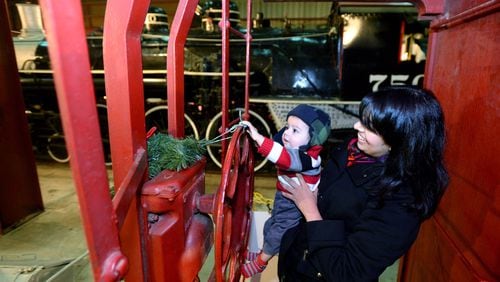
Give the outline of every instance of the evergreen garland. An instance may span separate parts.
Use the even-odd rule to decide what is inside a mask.
[[[194,137],[187,137],[184,139],[177,139],[167,134],[162,133],[158,133],[148,138],[147,145],[149,168],[149,179],[153,178],[165,169],[179,171],[189,167],[202,158],[206,150],[206,144],[201,141],[196,140]]]

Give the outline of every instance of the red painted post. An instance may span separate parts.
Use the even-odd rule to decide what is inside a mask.
[[[191,24],[198,2],[197,0],[185,0],[179,2],[171,27],[167,53],[167,92],[167,98],[169,107],[168,116],[169,123],[168,128],[168,133],[177,138],[184,137],[184,47]]]
[[[40,4],[47,35],[50,56],[61,116],[75,184],[76,188],[94,275],[96,281],[115,281],[124,276],[128,266],[126,257],[121,253],[117,227],[115,223],[115,217],[109,193],[107,174],[105,166],[92,80],[80,1],[41,0]]]
[[[221,112],[222,110],[221,123],[222,121],[221,133],[226,131],[228,128],[228,120],[229,98],[230,93],[229,92],[229,74],[230,70],[229,65],[230,58],[229,37],[230,22],[229,11],[230,9],[229,0],[222,0],[222,18],[219,23],[222,33],[222,99]],[[221,155],[221,160],[224,160],[227,148],[227,140],[222,139],[221,144],[222,148]]]
[[[246,25],[247,29],[247,32],[245,36],[246,46],[246,56],[245,79],[245,106],[244,104],[245,112],[243,118],[247,121],[250,117],[249,113],[250,89],[250,77],[251,55],[251,42],[253,38],[251,34],[252,26],[252,0],[247,0],[247,21]]]
[[[143,25],[150,1],[118,0],[107,0],[104,27],[103,52],[108,113],[109,131],[113,168],[114,183],[118,190],[125,189],[131,189],[136,192],[138,187],[123,185],[133,165],[138,151],[146,149],[146,132],[144,120],[144,102],[141,39]],[[140,199],[133,192],[134,197],[130,203],[127,216],[120,231],[120,237],[123,250],[130,261],[130,269],[125,278],[129,281],[149,281],[146,258],[146,247],[147,243],[145,238],[146,228],[146,215],[142,214]],[[145,173],[142,181],[146,180]]]

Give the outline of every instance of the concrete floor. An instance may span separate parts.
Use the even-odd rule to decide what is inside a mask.
[[[86,243],[82,228],[78,204],[70,169],[68,165],[55,163],[42,163],[36,164],[41,188],[45,211],[4,235],[0,237],[0,257],[1,261],[0,276],[0,281],[41,281],[61,269],[60,265],[65,265],[86,253]]]
[[[69,165],[45,161],[38,161],[37,168],[45,210],[23,224],[0,236],[0,282],[41,281],[65,282],[72,281],[93,281],[92,274],[89,264],[87,254],[86,242],[82,227],[77,199]],[[259,193],[254,199],[254,209],[264,215],[269,211],[265,202],[273,199],[275,190],[275,178],[273,172],[258,172],[255,178],[255,191]],[[276,259],[273,259],[264,273],[246,281],[262,281],[271,282],[278,281],[276,277]],[[218,173],[207,170],[206,177],[206,185],[207,193],[213,193],[209,190],[217,188],[221,177]],[[204,267],[200,273],[200,281],[206,281],[213,263],[213,254],[210,254]],[[380,281],[388,282],[396,280],[397,264],[386,271]],[[111,171],[108,172],[111,180]]]

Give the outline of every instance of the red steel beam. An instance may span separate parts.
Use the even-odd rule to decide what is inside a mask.
[[[117,0],[107,0],[104,24],[103,56],[105,75],[105,81],[108,111],[109,131],[113,168],[114,186],[118,188],[118,195],[133,195],[120,231],[120,240],[123,250],[130,263],[130,268],[125,278],[128,281],[148,281],[148,270],[146,249],[147,220],[142,211],[141,204],[136,192],[138,188],[127,185],[127,175],[137,173],[131,170],[138,153],[146,148],[146,132],[144,118],[144,97],[141,40],[143,24],[151,1]],[[144,172],[143,181],[147,177]],[[119,191],[124,188],[128,191]],[[123,220],[120,216],[120,225]]]
[[[79,201],[94,276],[97,281],[115,281],[121,278],[125,273],[128,265],[126,257],[121,253],[117,228],[112,203],[110,197],[96,106],[85,33],[81,4],[78,0],[61,1],[57,0],[41,0],[40,4],[46,31],[49,51],[66,142],[70,157],[71,167]]]
[[[246,44],[246,55],[245,78],[245,106],[244,104],[245,112],[243,118],[248,121],[250,117],[249,112],[250,88],[250,74],[251,68],[250,70],[251,62],[251,42],[253,38],[251,34],[252,26],[252,0],[247,0],[247,22],[246,24],[247,32],[245,36]]]
[[[167,68],[168,72],[167,79],[167,98],[169,107],[168,116],[168,132],[173,136],[179,138],[184,136],[184,48],[187,37],[192,21],[198,2],[198,0],[186,0],[184,1],[179,1],[177,8],[170,30],[170,34],[167,52]]]
[[[219,23],[222,33],[222,100],[221,110],[222,112],[221,120],[222,124],[221,128],[222,132],[221,133],[225,132],[228,128],[228,123],[229,95],[230,95],[229,90],[230,89],[229,82],[229,75],[230,47],[229,43],[230,35],[229,36],[230,28],[230,18],[229,14],[230,6],[229,0],[222,0],[222,18]],[[223,139],[221,142],[222,149],[221,154],[221,160],[224,160],[227,148],[227,140]]]
[[[118,0],[107,1],[104,23],[103,56],[110,137],[115,187],[120,187],[121,183],[126,176],[133,162],[135,154],[138,148],[145,148],[144,99],[142,61],[141,40],[142,29],[149,5],[149,1]]]

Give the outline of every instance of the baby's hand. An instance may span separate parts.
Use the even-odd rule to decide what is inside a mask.
[[[242,126],[246,127],[246,131],[250,133],[251,137],[253,138],[253,137],[255,133],[258,133],[257,129],[250,123],[252,122],[246,121],[242,121],[241,120],[240,125],[244,125]]]
[[[248,121],[242,121],[241,120],[240,125],[247,127],[247,131],[252,139],[258,143],[258,145],[261,145],[263,141],[263,137],[253,125]]]

